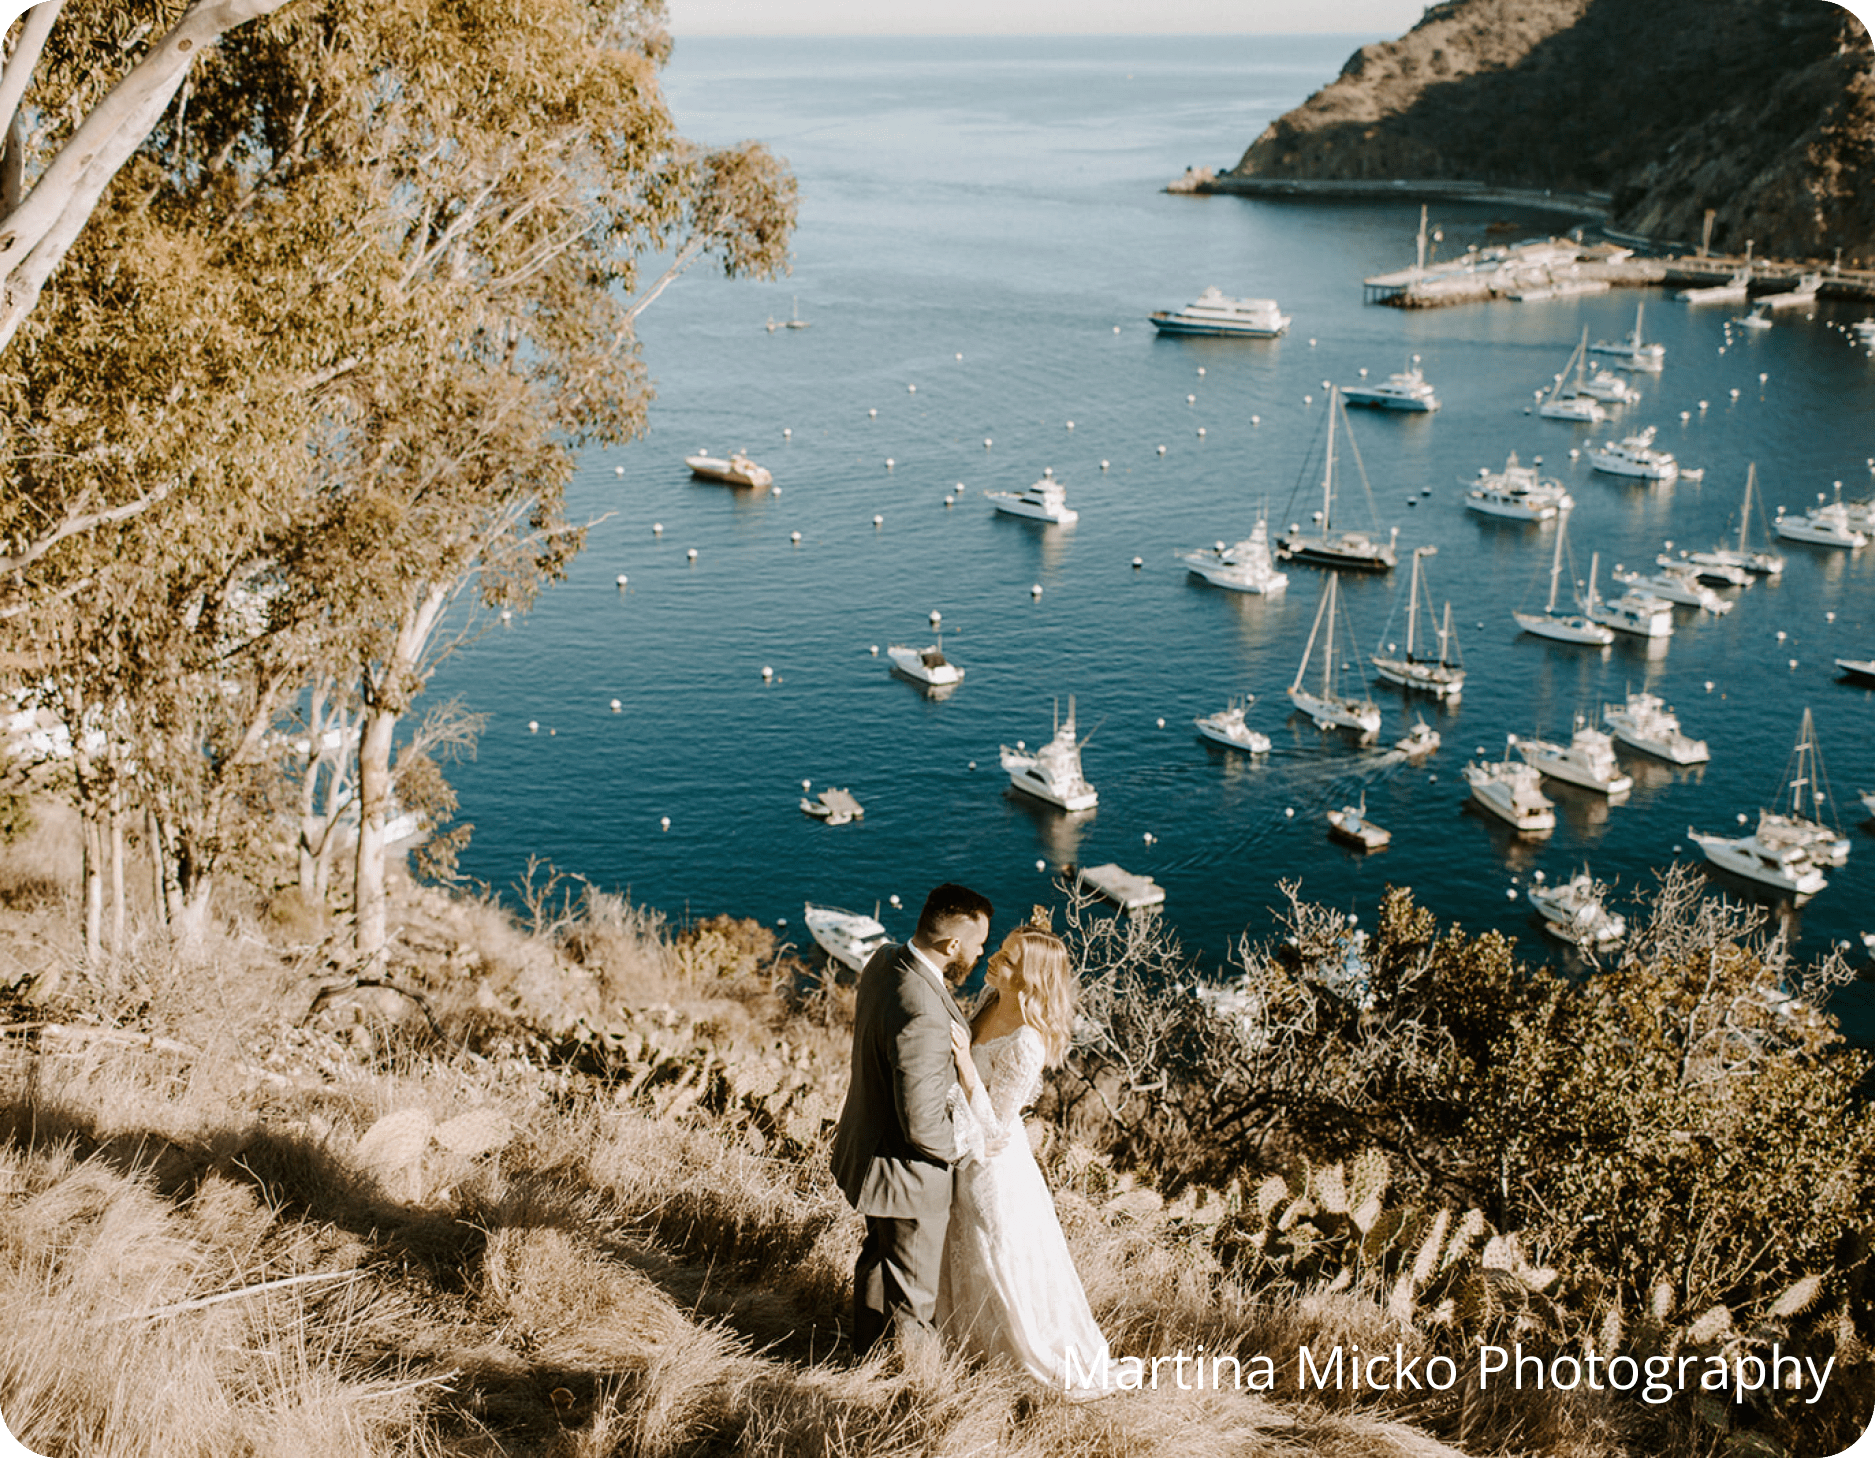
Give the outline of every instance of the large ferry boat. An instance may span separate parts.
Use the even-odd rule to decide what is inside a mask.
[[[1290,317],[1282,314],[1275,300],[1254,298],[1238,299],[1225,296],[1215,287],[1207,287],[1195,302],[1175,311],[1154,311],[1149,318],[1161,333],[1187,335],[1269,338],[1281,335],[1291,323]]]

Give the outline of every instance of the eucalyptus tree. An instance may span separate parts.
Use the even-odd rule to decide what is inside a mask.
[[[94,586],[106,581],[141,614],[167,616],[160,648],[144,634],[118,682],[158,744],[138,761],[149,794],[162,764],[177,794],[164,811],[180,883],[227,850],[227,797],[253,799],[270,716],[317,674],[358,675],[362,712],[356,773],[360,828],[354,887],[360,952],[384,946],[384,837],[398,724],[457,631],[441,634],[453,603],[518,608],[563,571],[584,537],[564,503],[575,451],[641,431],[649,389],[632,322],[671,274],[708,252],[732,275],[783,267],[794,185],[773,158],[753,144],[705,155],[676,135],[656,81],[668,48],[657,5],[584,0],[443,0],[389,7],[352,0],[300,0],[276,14],[227,33],[191,76],[188,105],[163,116],[112,186],[39,311],[20,329],[4,381],[19,409],[14,453],[55,529],[75,501],[150,502],[135,519],[65,541],[30,564],[34,589],[72,600],[74,622],[103,623]],[[137,329],[154,365],[139,368],[105,340],[123,309],[145,311]],[[634,298],[642,256],[669,255],[665,279]],[[121,660],[117,648],[61,646],[66,659]],[[239,597],[259,607],[239,632],[228,609]],[[174,292],[200,289],[201,310]]]

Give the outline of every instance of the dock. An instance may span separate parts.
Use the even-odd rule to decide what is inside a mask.
[[[1128,872],[1113,862],[1096,866],[1083,868],[1078,873],[1077,881],[1129,911],[1163,904],[1166,892],[1150,877]]]

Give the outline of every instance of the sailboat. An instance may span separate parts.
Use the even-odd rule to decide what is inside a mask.
[[[1814,862],[1843,865],[1852,846],[1836,825],[1824,823],[1827,786],[1810,708],[1805,707],[1798,740],[1794,747],[1777,800],[1780,809],[1760,811],[1756,838],[1767,846],[1795,846]]]
[[[1319,729],[1342,727],[1358,730],[1363,736],[1377,734],[1381,723],[1380,711],[1370,698],[1356,699],[1340,696],[1335,692],[1335,609],[1338,579],[1330,575],[1297,675],[1287,692],[1297,708],[1312,718]],[[1319,695],[1305,690],[1303,685],[1318,637],[1323,641],[1321,689]],[[1327,626],[1326,635],[1322,631],[1325,622]]]
[[[1465,672],[1462,665],[1448,662],[1448,652],[1456,648],[1450,602],[1446,602],[1443,624],[1437,631],[1439,652],[1436,660],[1416,657],[1416,625],[1421,585],[1421,559],[1436,553],[1437,547],[1423,545],[1413,551],[1405,657],[1391,656],[1391,644],[1388,654],[1375,653],[1371,660],[1382,678],[1406,688],[1430,692],[1439,698],[1458,697],[1464,688]],[[1428,592],[1427,607],[1431,606]]]
[[[1738,543],[1736,549],[1716,548],[1710,552],[1695,552],[1687,554],[1687,560],[1701,567],[1729,567],[1764,576],[1775,576],[1781,573],[1785,564],[1784,557],[1772,551],[1748,551],[1747,542],[1755,482],[1755,461],[1748,464],[1748,474],[1741,510]],[[1760,504],[1759,513],[1762,522],[1762,508]]]
[[[1383,571],[1395,566],[1398,529],[1394,528],[1387,544],[1378,544],[1363,532],[1345,530],[1337,532],[1331,528],[1335,461],[1335,426],[1338,415],[1346,423],[1338,387],[1331,386],[1328,401],[1324,475],[1322,484],[1323,500],[1319,532],[1305,532],[1295,524],[1277,541],[1278,556],[1331,566]],[[1351,428],[1348,441],[1353,449]],[[1371,490],[1368,497],[1372,509]]]
[[[1589,423],[1599,423],[1606,419],[1607,413],[1599,402],[1583,390],[1584,365],[1587,346],[1587,330],[1585,325],[1580,343],[1572,353],[1563,372],[1558,375],[1538,411],[1542,417]],[[1565,393],[1565,383],[1572,371],[1575,379]]]
[[[1599,341],[1589,347],[1591,352],[1605,353],[1616,357],[1623,367],[1656,372],[1663,370],[1665,349],[1663,344],[1642,342],[1643,303],[1638,304],[1634,327],[1628,339],[1612,343]]]
[[[1548,600],[1543,614],[1514,612],[1513,617],[1523,631],[1560,641],[1607,646],[1613,642],[1613,631],[1589,619],[1583,612],[1560,614],[1556,611],[1566,532],[1566,520],[1558,521]],[[1584,605],[1578,596],[1577,606],[1580,610]]]

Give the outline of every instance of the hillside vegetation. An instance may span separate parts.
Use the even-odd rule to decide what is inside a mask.
[[[1714,210],[1713,248],[1738,253],[1751,238],[1759,255],[1875,261],[1875,61],[1868,34],[1849,12],[1820,0],[1558,0],[1453,0],[1432,6],[1406,36],[1357,50],[1336,80],[1275,122],[1246,151],[1233,172],[1246,176],[1319,179],[1446,179],[1611,196],[1612,226],[1663,240],[1699,240],[1705,209]]]
[[[845,1085],[852,991],[756,923],[720,916],[683,927],[538,867],[501,907],[396,879],[391,956],[367,974],[342,958],[346,907],[305,904],[282,861],[275,894],[235,900],[208,933],[175,951],[147,906],[103,965],[85,960],[75,818],[46,805],[0,854],[0,1413],[29,1448],[61,1458],[440,1455],[997,1454],[1380,1458],[1537,1453],[1582,1458],[1832,1454],[1859,1434],[1875,1392],[1875,1117],[1856,1094],[1871,1069],[1815,1007],[1842,967],[1796,968],[1737,911],[1670,880],[1624,960],[1581,988],[1519,963],[1507,941],[1439,930],[1405,892],[1390,893],[1370,943],[1367,994],[1335,990],[1346,921],[1292,899],[1289,948],[1247,945],[1209,1000],[1191,995],[1195,971],[1156,917],[1119,919],[1072,899],[1055,911],[1083,969],[1085,1018],[1036,1119],[1039,1154],[1096,1316],[1119,1354],[1272,1356],[1269,1391],[1145,1390],[1074,1406],[1009,1370],[952,1357],[854,1359],[844,1336],[860,1223],[831,1184],[826,1149]],[[1731,1366],[1768,1356],[1773,1342],[1831,1375],[1809,1390],[1688,1391],[1651,1403],[1634,1393],[1478,1385],[1482,1349]],[[1399,1392],[1304,1383],[1295,1355],[1303,1345],[1447,1362],[1456,1382]]]

